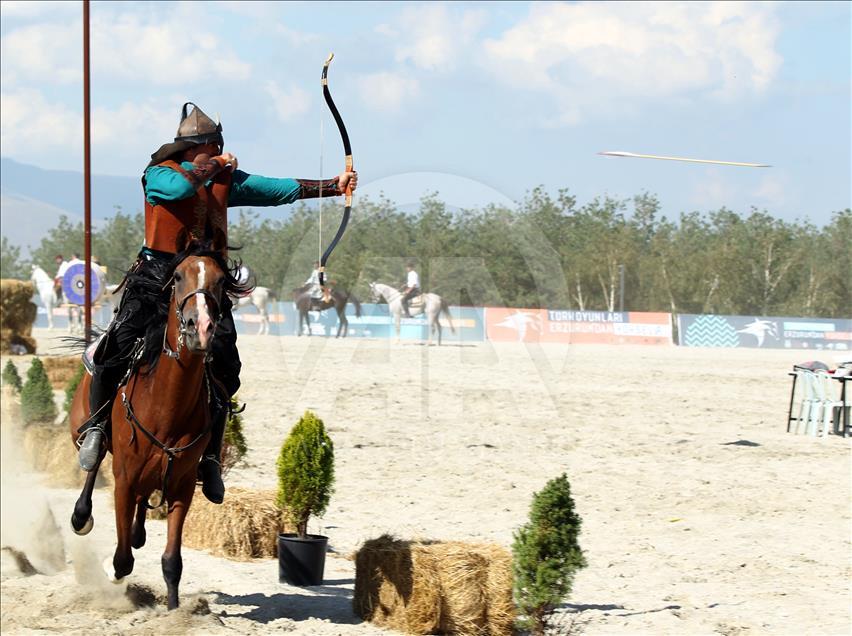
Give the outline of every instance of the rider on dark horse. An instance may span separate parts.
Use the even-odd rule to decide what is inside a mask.
[[[276,206],[310,198],[342,195],[350,181],[353,191],[358,183],[356,172],[343,172],[337,177],[323,181],[286,178],[272,178],[249,174],[238,169],[237,157],[223,150],[222,125],[211,119],[192,103],[183,104],[179,127],[174,141],[163,145],[153,154],[142,178],[145,201],[145,243],[133,267],[119,308],[96,352],[90,395],[90,419],[84,424],[79,459],[82,468],[88,472],[95,467],[110,429],[111,406],[137,340],[163,326],[154,324],[163,304],[168,306],[170,290],[164,272],[178,249],[178,238],[187,231],[197,238],[210,228],[227,236],[227,209],[233,206]],[[211,371],[230,399],[240,386],[239,374],[241,365],[236,345],[236,332],[229,298],[222,298],[221,313],[211,351]],[[219,464],[227,407],[217,409],[210,440],[198,468],[205,496],[215,504],[224,501],[224,487]]]
[[[315,261],[313,271],[301,289],[306,293],[310,294],[311,301],[311,305],[318,310],[324,309],[323,304],[327,304],[332,303],[330,282],[326,277],[326,285],[321,285],[320,280],[320,261]]]

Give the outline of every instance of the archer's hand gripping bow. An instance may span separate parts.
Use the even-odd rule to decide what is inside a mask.
[[[332,52],[324,63],[321,80],[325,100],[337,124],[343,143],[345,155],[345,170],[349,172],[353,171],[353,158],[348,134],[343,121],[329,91],[327,77],[329,66],[334,56]],[[350,179],[345,190],[345,205],[341,223],[332,241],[321,257],[319,272],[319,280],[321,288],[325,286],[325,267],[328,259],[344,232],[348,223],[351,211],[352,192]]]

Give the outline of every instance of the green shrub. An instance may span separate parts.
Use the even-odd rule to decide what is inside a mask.
[[[227,475],[231,468],[235,465],[244,457],[248,450],[243,430],[243,421],[242,417],[239,413],[233,412],[240,406],[236,396],[232,396],[230,400],[230,411],[226,422],[221,457],[221,468],[223,476]]]
[[[45,423],[53,422],[57,415],[57,409],[54,401],[53,390],[41,360],[35,356],[27,373],[27,379],[22,388],[21,395],[21,410],[23,418],[26,423],[40,422]]]
[[[563,474],[549,482],[542,490],[533,497],[529,521],[514,534],[513,555],[514,593],[519,612],[522,617],[520,626],[536,635],[544,634],[551,616],[560,603],[570,595],[574,576],[578,570],[586,566],[586,561],[577,539],[580,532],[581,519],[575,511],[567,476]]]
[[[20,393],[22,389],[22,380],[18,372],[15,364],[9,359],[2,372],[2,384],[5,386],[10,386],[14,388],[16,392]]]
[[[293,428],[282,446],[277,463],[279,482],[277,504],[283,509],[288,520],[296,526],[299,536],[306,537],[308,520],[311,515],[320,516],[325,512],[331,495],[334,478],[334,461],[333,444],[326,432],[323,422],[312,412],[307,411]]]
[[[65,394],[64,409],[67,417],[70,416],[70,412],[74,397],[78,387],[86,371],[82,363],[81,363],[74,375],[69,381],[68,385],[65,390]]]

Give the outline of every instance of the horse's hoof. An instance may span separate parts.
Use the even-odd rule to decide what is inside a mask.
[[[112,557],[107,557],[103,562],[103,569],[109,581],[115,584],[121,584],[124,582],[124,578],[117,578],[115,574]]]
[[[94,523],[93,519],[93,515],[90,515],[88,519],[85,523],[79,530],[75,528],[73,516],[71,523],[72,529],[77,535],[82,536],[86,535],[92,530]]]

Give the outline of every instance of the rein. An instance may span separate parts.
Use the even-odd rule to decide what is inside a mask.
[[[167,464],[163,477],[160,501],[154,506],[147,499],[146,504],[148,509],[160,508],[167,499],[167,490],[174,459],[178,454],[191,448],[210,432],[213,422],[212,417],[203,431],[187,444],[177,447],[168,447],[157,439],[142,423],[134,413],[131,400],[127,395],[126,387],[131,376],[135,373],[144,348],[144,340],[140,339],[137,344],[137,350],[122,382],[122,402],[125,409],[125,414],[132,427],[130,445],[135,441],[137,430],[147,437],[149,441],[167,456]],[[215,330],[221,318],[220,304],[210,291],[199,288],[186,294],[179,303],[175,302],[175,313],[179,324],[176,350],[172,350],[167,343],[168,323],[164,327],[162,353],[171,359],[180,360],[180,349],[185,346],[187,327],[182,311],[190,298],[199,293],[203,294],[218,310],[211,339],[215,337]],[[210,405],[212,393],[210,380],[209,355],[204,359],[204,376],[207,393],[207,404]],[[175,297],[174,276],[165,285],[171,284],[171,302]]]
[[[175,313],[179,324],[178,333],[177,346],[176,350],[172,350],[169,346],[167,340],[168,330],[168,326],[164,329],[163,338],[162,352],[168,357],[176,360],[180,360],[180,350],[185,344],[185,338],[187,331],[187,326],[182,312],[188,300],[196,294],[201,293],[219,310],[213,323],[214,329],[211,335],[211,339],[215,337],[215,331],[222,316],[219,303],[210,291],[200,288],[186,294],[180,302],[175,304]],[[171,298],[174,299],[175,286],[172,284]]]
[[[212,416],[206,428],[190,442],[182,446],[174,447],[168,447],[157,439],[141,422],[134,413],[131,402],[127,396],[126,389],[122,391],[122,402],[125,408],[127,420],[131,423],[132,432],[130,441],[131,445],[135,440],[135,436],[137,429],[148,438],[150,442],[164,452],[167,457],[167,465],[163,477],[160,500],[156,506],[151,505],[150,499],[146,501],[146,505],[149,510],[159,508],[166,501],[168,482],[172,469],[173,461],[178,453],[185,451],[192,447],[211,431],[213,420]],[[209,406],[211,399],[211,391],[208,366],[205,362],[204,374],[207,391],[207,402]]]

